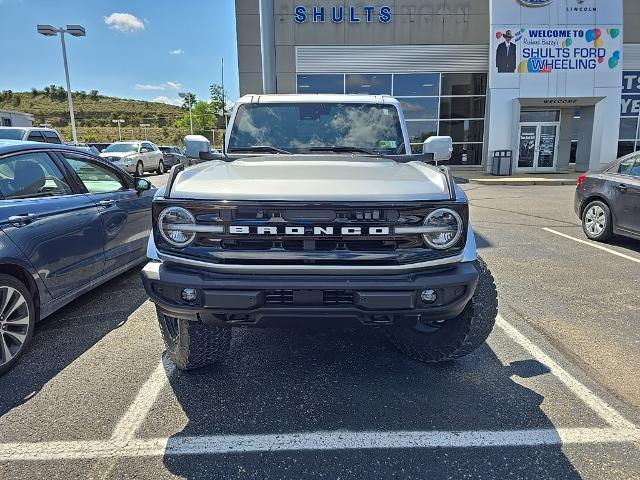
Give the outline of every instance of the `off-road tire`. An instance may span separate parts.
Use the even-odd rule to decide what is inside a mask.
[[[10,360],[6,361],[4,357],[5,353],[0,353],[0,376],[10,370],[29,347],[30,345],[34,329],[34,325],[36,320],[36,315],[34,303],[29,289],[20,281],[16,278],[10,275],[0,274],[0,289],[4,289],[4,287],[10,287],[16,290],[24,298],[28,312],[28,325],[20,330],[20,334],[27,334],[19,350],[14,352]],[[2,348],[2,339],[0,339],[0,348]],[[5,301],[2,297],[0,301]],[[0,330],[0,335],[3,333]],[[0,302],[0,309],[2,304]]]
[[[192,370],[215,364],[223,359],[230,347],[231,333],[231,328],[209,326],[197,321],[182,319],[176,319],[165,315],[157,309],[157,315],[160,328],[169,358],[180,370]],[[168,326],[167,321],[177,322],[176,334],[175,338],[171,333],[171,327]]]
[[[157,173],[158,174],[164,174],[166,170],[163,160],[160,160],[158,164]]]
[[[142,162],[143,161],[138,161],[136,165],[136,168],[134,174],[135,177],[142,177],[144,174],[144,166]]]
[[[595,241],[604,242],[610,240],[613,236],[613,219],[608,205],[601,201],[597,200],[589,203],[584,209],[582,215],[582,225],[585,235],[590,239]],[[593,233],[588,230],[587,225],[587,214],[594,208],[600,208],[604,214],[604,227],[602,231],[598,233]]]
[[[474,262],[479,274],[479,281],[472,299],[461,314],[456,318],[446,321],[439,329],[432,333],[423,333],[412,327],[400,327],[389,330],[388,335],[391,341],[401,352],[418,361],[432,363],[449,361],[461,358],[469,354],[481,346],[487,339],[494,326],[498,311],[497,292],[493,276],[484,261],[480,257]]]

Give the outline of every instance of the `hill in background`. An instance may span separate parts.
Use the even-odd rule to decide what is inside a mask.
[[[139,124],[151,124],[147,129],[147,138],[159,144],[181,144],[183,137],[189,133],[188,128],[179,124],[185,113],[181,107],[161,103],[104,96],[95,91],[89,92],[76,92],[72,94],[79,142],[112,142],[118,140],[118,128],[111,120],[119,119],[126,120],[122,126],[122,140],[144,139],[144,130]],[[61,133],[65,141],[70,142],[72,138],[66,93],[63,87],[49,86],[42,90],[33,89],[29,92],[18,92],[4,91],[0,93],[0,109],[16,110],[34,115],[34,125],[49,124]]]

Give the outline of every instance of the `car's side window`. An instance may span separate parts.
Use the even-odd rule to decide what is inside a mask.
[[[65,158],[71,167],[76,173],[86,188],[89,193],[105,193],[121,191],[130,188],[121,179],[119,175],[108,167],[101,164],[74,156],[63,154]]]
[[[631,157],[621,162],[618,166],[616,173],[623,175],[631,175],[631,172],[635,165],[637,160],[637,157]]]
[[[637,157],[634,165],[629,174],[629,175],[640,178],[640,157]]]
[[[5,199],[33,198],[72,194],[72,190],[63,174],[48,154],[44,152],[30,152],[9,157],[0,161],[0,191]]]
[[[27,139],[28,141],[43,142],[45,141],[40,131],[31,131]]]
[[[56,133],[52,131],[42,131],[43,134],[47,143],[61,144],[62,143],[60,139]]]

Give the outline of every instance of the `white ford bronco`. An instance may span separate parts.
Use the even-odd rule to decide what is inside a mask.
[[[495,282],[485,263],[477,256],[467,199],[447,168],[429,164],[451,157],[451,138],[434,136],[424,141],[422,154],[412,154],[400,103],[392,97],[356,95],[248,95],[236,102],[226,135],[224,156],[210,159],[208,151],[199,154],[206,162],[187,168],[179,164],[172,169],[165,187],[159,190],[153,202],[153,229],[148,249],[149,262],[142,272],[144,287],[157,309],[158,319],[169,357],[180,369],[189,370],[218,362],[229,348],[232,327],[314,326],[384,329],[392,343],[409,356],[424,362],[441,362],[463,357],[482,345],[492,329],[498,311]]]

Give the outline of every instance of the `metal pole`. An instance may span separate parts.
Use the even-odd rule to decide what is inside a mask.
[[[189,108],[190,126],[190,130],[192,136],[193,134],[193,127],[192,114],[191,93],[189,93],[188,102],[189,100]]]
[[[118,128],[119,137],[119,141],[122,141],[121,128],[121,124],[118,120],[117,122]]]
[[[228,122],[226,115],[226,97],[224,85],[224,59],[222,56],[222,73],[221,71],[222,77],[222,100],[223,98],[222,107],[222,111],[224,119],[225,127],[225,131],[227,128],[227,120]]]
[[[76,127],[75,120],[72,97],[69,76],[67,59],[65,42],[64,37],[64,30],[61,26],[60,31],[59,29],[61,41],[66,81],[68,101],[70,113],[70,117],[72,130],[73,142],[76,146],[78,144]]]

